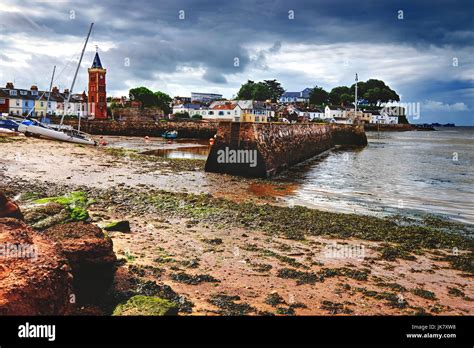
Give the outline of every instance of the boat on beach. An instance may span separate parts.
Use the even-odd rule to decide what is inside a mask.
[[[33,135],[55,140],[68,142],[86,145],[97,145],[96,141],[90,138],[88,134],[79,131],[74,129],[69,129],[55,130],[47,126],[36,120],[32,119],[26,119],[18,126],[18,131],[28,136]]]
[[[18,131],[19,123],[16,122],[12,120],[3,117],[1,118],[0,119],[0,132],[5,133],[13,133]]]

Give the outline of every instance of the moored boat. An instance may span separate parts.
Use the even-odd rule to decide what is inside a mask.
[[[168,131],[162,134],[162,136],[163,138],[168,139],[174,139],[178,137],[178,132],[176,131]]]

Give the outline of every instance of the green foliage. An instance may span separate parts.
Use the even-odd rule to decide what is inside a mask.
[[[331,104],[336,105],[340,105],[341,103],[341,97],[343,94],[347,94],[351,95],[351,92],[349,87],[345,86],[337,86],[339,87],[334,87],[329,94],[329,99]]]
[[[156,98],[156,106],[157,106],[166,114],[170,114],[171,110],[170,104],[172,100],[172,98],[167,94],[160,91],[158,91],[154,93],[154,94]]]
[[[378,105],[381,103],[386,103],[390,101],[399,101],[400,99],[397,93],[394,91],[383,81],[375,79],[371,79],[365,82],[358,82],[358,96],[365,99],[372,105]],[[350,87],[353,94],[355,90],[355,84]]]
[[[32,203],[39,204],[44,204],[52,202],[60,204],[67,208],[69,212],[69,221],[85,221],[89,219],[87,208],[90,203],[87,198],[86,193],[81,191],[76,191],[64,196],[50,197],[36,200]]]
[[[176,315],[178,311],[178,307],[170,301],[156,297],[152,296],[135,295],[126,302],[118,305],[115,309],[113,313],[114,316],[134,315],[145,316],[153,316]]]
[[[264,101],[269,99],[273,99],[279,93],[279,84],[276,80],[272,80],[269,84],[265,82],[261,82],[255,83],[254,81],[248,80],[248,82],[242,85],[237,95],[237,99],[242,100],[251,100],[249,99],[260,101]]]
[[[139,87],[131,89],[130,88],[129,95],[130,99],[133,100],[137,100],[141,102],[142,103],[142,107],[151,107],[156,105],[157,101],[156,102],[156,97],[152,91],[147,88],[142,86],[143,87]]]
[[[129,96],[131,100],[137,100],[141,102],[142,108],[149,107],[159,107],[165,114],[169,114],[171,111],[170,105],[172,98],[167,94],[160,91],[154,92],[144,86],[135,88],[129,90]]]
[[[264,83],[268,88],[271,92],[271,98],[272,102],[277,102],[278,100],[284,92],[284,90],[279,82],[275,79],[271,80],[264,80]]]
[[[355,99],[353,95],[345,93],[340,96],[340,103],[346,106],[352,103],[354,100]]]
[[[201,120],[202,118],[202,116],[200,115],[194,115],[193,114],[192,119],[196,119]]]
[[[323,105],[328,103],[329,101],[329,93],[326,91],[321,87],[315,86],[311,92],[309,96],[309,100],[310,104],[317,105]]]

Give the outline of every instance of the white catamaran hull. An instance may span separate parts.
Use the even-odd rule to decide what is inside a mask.
[[[30,125],[20,124],[18,130],[19,132],[27,134],[28,133],[40,136],[51,139],[62,141],[75,143],[87,145],[96,145],[95,141],[86,138],[71,136],[63,132],[35,125]]]

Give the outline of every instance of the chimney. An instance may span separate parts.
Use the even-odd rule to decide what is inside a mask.
[[[52,93],[59,93],[59,90],[57,86],[54,86],[52,89]]]
[[[34,91],[32,90],[37,91],[38,91],[38,87],[36,85],[32,85],[30,89],[30,90]]]
[[[69,94],[69,89],[64,89],[64,93],[63,91],[64,94]]]
[[[6,87],[8,89],[14,89],[14,86],[12,82],[7,82]]]

